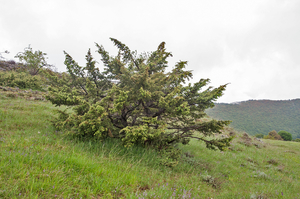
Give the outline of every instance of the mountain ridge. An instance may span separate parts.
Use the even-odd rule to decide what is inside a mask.
[[[259,100],[252,100],[230,103],[215,103],[215,107],[206,111],[207,114],[211,117],[222,120],[232,120],[231,126],[239,130],[245,131],[251,135],[253,135],[261,133],[265,135],[269,132],[273,130],[279,131],[284,130],[290,132],[294,138],[300,137],[300,97],[295,99],[285,100],[271,100],[267,99]]]

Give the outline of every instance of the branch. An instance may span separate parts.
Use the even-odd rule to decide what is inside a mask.
[[[154,114],[152,117],[156,117],[159,116],[164,113],[166,109],[164,108]]]
[[[83,85],[79,84],[79,85],[84,91],[87,96],[88,94],[88,93],[84,87]]]
[[[111,121],[114,126],[120,129],[123,129],[125,127],[118,126],[114,121],[113,119],[109,114],[108,117]]]
[[[131,109],[127,109],[129,110],[125,113],[124,114],[125,117],[131,112],[135,110],[141,103],[141,100],[139,100],[137,105],[132,107]]]
[[[112,38],[110,38],[119,49],[125,53],[124,57],[127,58],[129,57],[132,62],[134,63],[138,70],[140,70],[140,69],[136,61],[133,57],[131,51],[130,53],[130,49],[127,46],[116,39]]]

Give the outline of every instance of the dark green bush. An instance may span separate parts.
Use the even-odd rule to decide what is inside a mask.
[[[69,54],[65,52],[66,57],[65,62],[69,74],[60,78],[50,75],[51,85],[47,99],[57,106],[65,105],[72,109],[72,113],[61,112],[62,116],[54,122],[55,127],[66,131],[71,135],[84,138],[88,137],[103,140],[109,137],[121,140],[125,147],[139,146],[152,147],[158,150],[162,156],[161,163],[170,167],[176,165],[181,154],[176,144],[188,144],[191,138],[205,142],[207,148],[223,150],[230,145],[231,137],[210,139],[210,136],[216,133],[220,134],[224,127],[228,125],[231,121],[214,120],[204,121],[200,118],[206,118],[205,110],[214,106],[214,102],[222,95],[226,85],[222,85],[216,88],[208,87],[209,79],[200,79],[195,83],[186,84],[193,76],[192,72],[185,69],[187,62],[179,61],[171,71],[167,72],[168,63],[167,59],[172,54],[166,51],[163,41],[154,52],[137,55],[135,51],[131,51],[126,45],[115,39],[111,38],[119,50],[118,56],[110,56],[108,52],[104,50],[103,46],[96,44],[103,63],[105,67],[101,73],[89,50],[86,56],[87,63],[85,67],[80,66]]]
[[[282,138],[283,140],[287,141],[291,141],[292,140],[292,136],[291,133],[290,133],[286,131],[279,131],[278,133]]]
[[[297,138],[293,141],[297,142],[300,142],[300,138]]]

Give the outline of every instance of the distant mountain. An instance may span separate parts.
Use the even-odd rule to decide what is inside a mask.
[[[283,100],[279,101],[265,100],[252,100],[241,102],[228,104],[226,103],[216,103],[214,108],[206,110],[206,113],[211,117],[216,119],[227,120],[232,120],[231,126],[239,130],[245,131],[251,135],[261,133],[265,135],[269,132],[273,130],[279,131],[284,130],[290,132],[293,136],[293,138],[300,137],[300,99],[296,99],[292,100]]]

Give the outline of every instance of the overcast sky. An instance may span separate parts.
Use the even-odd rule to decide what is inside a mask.
[[[33,50],[40,50],[48,54],[48,63],[55,65],[58,71],[65,71],[63,50],[67,51],[78,63],[85,66],[85,55],[90,47],[95,58],[100,61],[100,57],[96,52],[95,42],[103,45],[106,50],[113,54],[117,52],[109,38],[113,37],[124,43],[132,49],[141,52],[154,51],[161,42],[165,40],[167,49],[173,56],[169,61],[171,69],[178,60],[188,61],[187,69],[193,70],[194,82],[202,78],[210,78],[213,87],[229,83],[225,93],[217,102],[230,102],[243,101],[251,99],[261,99],[282,100],[300,98],[300,0],[294,0],[147,0],[80,0],[0,0],[0,52],[8,50],[10,54],[1,54],[9,60],[30,44]]]

